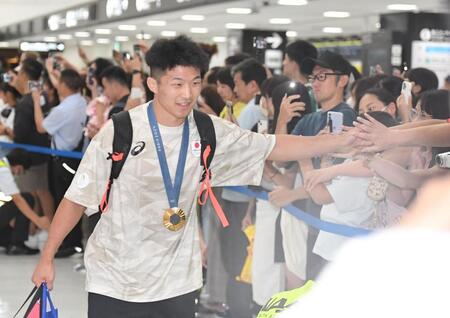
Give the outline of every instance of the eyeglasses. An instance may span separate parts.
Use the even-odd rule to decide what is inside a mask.
[[[308,76],[308,80],[311,84],[312,83],[316,80],[320,81],[321,82],[325,81],[327,78],[327,76],[336,75],[345,75],[341,73],[318,73],[320,74],[312,75]]]

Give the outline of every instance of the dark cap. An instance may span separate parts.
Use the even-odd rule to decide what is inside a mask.
[[[342,56],[340,54],[329,51],[325,51],[316,59],[307,58],[302,62],[301,67],[301,71],[303,74],[310,75],[316,65],[326,68],[331,69],[336,72],[340,73],[344,75],[350,75],[352,72],[352,67],[350,63]]]

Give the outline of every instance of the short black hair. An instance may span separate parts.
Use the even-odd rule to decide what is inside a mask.
[[[109,66],[101,73],[100,78],[101,80],[105,79],[111,82],[115,82],[121,85],[122,86],[129,87],[127,74],[126,73],[121,67],[117,66]]]
[[[206,79],[208,85],[216,85],[217,79],[217,74],[221,67],[217,66],[209,69],[207,73],[208,75]]]
[[[2,83],[0,86],[0,91],[3,91],[4,93],[8,93],[8,92],[12,94],[13,95],[15,99],[19,99],[21,96],[21,95],[17,90],[16,88],[12,86],[7,83]]]
[[[388,76],[384,74],[378,74],[378,75],[367,77],[363,77],[356,81],[355,84],[355,111],[358,112],[359,110],[359,103],[361,99],[367,90],[371,88],[377,87],[379,82],[384,78]]]
[[[79,92],[83,86],[83,80],[80,74],[76,71],[72,69],[66,69],[61,72],[60,79],[59,78],[60,83],[64,83],[72,92]]]
[[[101,75],[105,69],[109,67],[114,65],[111,60],[103,58],[97,58],[93,60],[89,65],[90,66],[93,64],[95,64],[94,76],[97,82],[97,84],[101,86]]]
[[[38,81],[40,78],[44,69],[41,63],[35,59],[30,58],[26,58],[22,63],[20,67],[20,71],[21,71],[27,76],[29,80],[34,81]]]
[[[365,119],[368,119],[366,115],[367,114],[374,118],[376,120],[383,124],[383,125],[387,127],[391,127],[395,126],[399,124],[397,120],[392,117],[389,113],[382,111],[374,111],[363,114],[359,116]]]
[[[426,68],[415,68],[411,69],[405,73],[405,77],[416,84],[421,86],[421,91],[418,93],[422,93],[429,90],[433,90],[438,88],[439,82],[437,75],[432,71]]]
[[[266,96],[270,98],[272,97],[272,94],[275,88],[276,87],[282,83],[290,81],[289,77],[282,75],[275,75],[270,78],[268,78],[262,83],[261,88],[261,92],[262,96]]]
[[[303,61],[305,58],[309,58],[316,59],[318,55],[318,52],[315,46],[309,42],[302,40],[298,40],[288,44],[288,45],[285,50],[285,54],[287,54],[289,58],[295,62],[300,66]]]
[[[27,151],[21,148],[14,148],[6,157],[10,165],[11,166],[15,166],[20,165],[24,167],[24,169],[28,169],[31,165],[31,159]]]
[[[247,84],[254,80],[258,85],[261,88],[262,83],[266,80],[267,76],[266,70],[262,64],[252,57],[243,61],[236,65],[232,68],[232,72],[233,76],[237,73],[241,73],[242,80]]]
[[[215,86],[211,85],[207,85],[201,90],[200,94],[203,98],[206,104],[211,107],[216,114],[218,116],[219,116],[223,109],[225,105],[225,102],[217,92]]]
[[[199,70],[202,75],[204,75],[208,68],[208,58],[204,51],[194,42],[186,36],[179,36],[172,39],[159,39],[155,41],[150,50],[146,54],[145,59],[151,70],[151,76],[155,78],[160,76],[161,73],[172,69],[178,66],[182,66],[193,67]]]
[[[421,103],[421,109],[427,113],[427,114],[431,115],[433,119],[442,119],[447,120],[450,116],[450,91],[443,89],[437,90],[430,90],[425,92],[420,95],[419,100]]]
[[[368,89],[364,94],[363,96],[368,94],[376,96],[378,100],[379,100],[386,106],[390,104],[391,103],[396,103],[396,97],[393,95],[388,91],[385,89],[376,87],[374,88]]]
[[[387,90],[395,97],[396,97],[400,96],[402,87],[403,80],[399,77],[392,75],[390,75],[380,81],[378,85],[379,87]]]
[[[247,59],[251,58],[251,55],[247,53],[243,53],[243,52],[241,53],[237,53],[233,55],[229,56],[225,59],[225,65],[231,67],[232,67]]]
[[[222,84],[229,86],[233,91],[234,87],[234,83],[231,70],[231,67],[222,67],[217,73],[217,81],[221,83]]]

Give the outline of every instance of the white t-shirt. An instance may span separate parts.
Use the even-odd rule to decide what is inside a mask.
[[[9,196],[20,193],[20,192],[14,179],[14,177],[11,172],[9,164],[6,158],[0,158],[0,191],[4,193],[5,195]]]
[[[331,184],[326,186],[334,202],[323,206],[321,210],[321,219],[330,222],[357,227],[368,227],[372,219],[375,208],[375,202],[367,196],[367,189],[370,182],[371,178],[362,178],[342,176],[333,179]],[[348,238],[343,236],[338,235],[323,231],[320,231],[314,247],[313,252],[318,255],[329,261],[333,260],[336,252]]]
[[[336,257],[334,262],[330,263],[324,270],[309,294],[300,300],[289,309],[282,313],[279,318],[289,318],[306,317],[310,318],[327,317],[364,318],[398,317],[419,318],[428,317],[439,318],[450,317],[450,307],[448,303],[448,296],[450,292],[450,253],[446,252],[450,244],[450,233],[446,231],[435,231],[424,229],[393,229],[359,238],[349,240]]]
[[[88,242],[85,254],[85,262],[87,270],[87,291],[127,301],[144,302],[163,300],[185,294],[200,288],[202,284],[201,265],[196,209],[196,201],[202,169],[200,165],[200,152],[193,148],[195,143],[199,143],[200,139],[192,113],[188,117],[190,130],[189,145],[184,176],[179,202],[179,207],[185,211],[187,218],[186,225],[177,232],[170,231],[163,226],[163,213],[169,206],[147,115],[147,103],[130,111],[133,127],[133,146],[139,142],[145,142],[145,149],[135,157],[130,153],[119,177],[112,186],[108,209],[102,216]],[[214,124],[217,142],[215,155],[211,165],[212,177],[212,186],[259,184],[262,177],[264,161],[275,145],[275,136],[260,135],[246,131],[217,117],[211,117]],[[71,185],[64,196],[68,199],[86,207],[88,216],[97,211],[109,176],[111,161],[105,159],[112,150],[113,126],[110,120],[90,143]],[[179,154],[183,127],[166,127],[159,125],[170,172],[173,181]]]

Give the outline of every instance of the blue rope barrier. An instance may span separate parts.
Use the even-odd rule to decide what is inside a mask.
[[[289,205],[282,208],[297,218],[309,225],[317,229],[342,236],[351,237],[369,234],[371,231],[367,229],[353,227],[324,221],[305,212],[291,205]],[[84,153],[78,152],[57,150],[38,146],[23,144],[0,142],[0,147],[6,148],[8,149],[21,148],[31,152],[70,158],[81,159]],[[249,196],[268,201],[268,193],[263,191],[257,191],[248,189],[248,188],[236,186],[226,187],[234,192],[238,192]]]
[[[81,152],[67,151],[53,149],[39,146],[25,144],[13,143],[0,142],[0,147],[8,149],[12,149],[19,148],[32,152],[50,155],[62,157],[65,157],[77,159],[81,159],[83,155]]]

